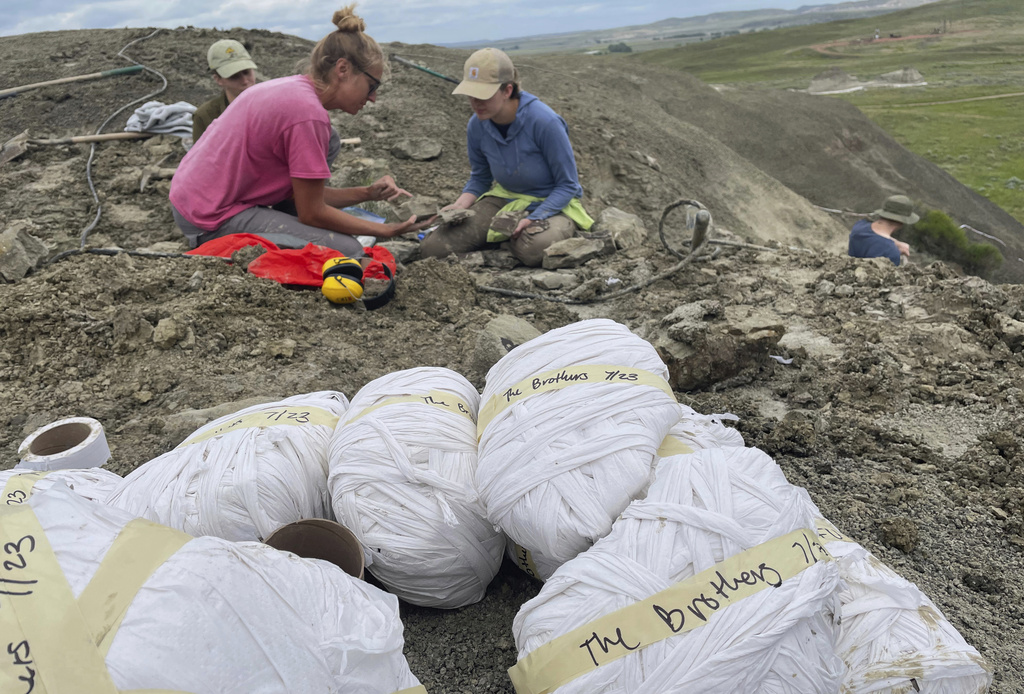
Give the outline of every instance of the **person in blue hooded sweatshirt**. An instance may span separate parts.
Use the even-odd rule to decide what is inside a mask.
[[[420,254],[425,257],[439,257],[494,247],[508,240],[511,253],[526,266],[541,266],[544,250],[554,242],[572,237],[579,230],[588,231],[593,223],[581,204],[582,193],[566,121],[535,96],[520,89],[518,72],[505,52],[492,48],[485,48],[472,54],[464,65],[464,78],[452,94],[467,95],[474,113],[467,126],[467,145],[471,170],[469,180],[460,196],[443,210],[469,209],[474,214],[466,220],[443,224],[423,239]]]

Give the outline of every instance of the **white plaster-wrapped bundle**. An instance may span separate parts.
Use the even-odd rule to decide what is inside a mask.
[[[738,417],[732,413],[709,414],[704,416],[686,405],[680,404],[681,420],[673,426],[659,452],[659,456],[663,457],[705,449],[744,446],[743,438],[739,431],[723,424],[723,420],[738,421]]]
[[[3,490],[0,503],[19,503],[32,493],[45,491],[57,483],[63,483],[80,496],[91,501],[103,503],[122,480],[120,476],[102,468],[91,468],[56,470],[45,472],[38,472],[16,468],[0,472],[0,490]],[[21,482],[16,489],[7,489],[7,484],[17,477]]]
[[[768,492],[740,468],[721,464],[722,448],[662,459],[646,499],[633,502],[616,522],[608,536],[558,570],[516,616],[513,629],[521,660],[511,672],[519,694],[553,690],[561,694],[658,694],[755,692],[797,694],[838,692],[844,667],[834,653],[832,621],[837,602],[838,570],[817,545],[813,518],[803,489]]]
[[[669,386],[667,369],[652,346],[616,322],[601,319],[578,322],[549,332],[512,350],[492,367],[487,375],[480,414],[480,459],[476,482],[489,518],[516,543],[529,551],[540,578],[547,578],[561,564],[576,556],[610,531],[612,521],[649,482],[656,452],[671,427],[679,421],[680,411]]]
[[[369,571],[395,594],[412,604],[444,608],[460,607],[479,601],[501,565],[505,539],[485,518],[473,484],[477,463],[476,423],[479,395],[473,386],[460,374],[445,368],[422,367],[393,373],[366,384],[353,399],[349,410],[337,428],[329,450],[329,486],[336,518],[353,532],[363,545]]]
[[[27,566],[17,575],[26,580],[43,579],[32,585],[35,595],[4,596],[5,609],[13,607],[35,662],[31,666],[52,691],[112,691],[153,690],[216,694],[357,692],[363,694],[390,694],[419,686],[403,655],[403,639],[397,599],[323,561],[303,559],[258,543],[235,543],[212,537],[194,538],[107,506],[90,503],[57,485],[48,491],[35,493],[21,508],[0,510],[0,530],[5,540],[31,533],[34,543],[19,542]],[[28,673],[12,659],[4,659],[0,667],[11,680]],[[46,628],[53,610],[59,610],[61,629]],[[49,568],[63,574],[67,581],[53,580]]]
[[[838,632],[836,650],[848,667],[843,691],[853,694],[900,694],[919,691],[928,694],[974,694],[987,691],[992,679],[992,668],[973,647],[969,645],[927,596],[824,518],[817,507],[812,504],[812,512],[818,519],[818,533],[823,544],[836,559],[845,585],[840,592],[842,620]],[[781,493],[792,487],[777,464],[764,452],[751,448],[737,448],[726,452],[726,464],[749,470],[761,468],[755,475],[769,488]]]
[[[203,426],[176,448],[152,460],[130,473],[106,501],[111,505],[196,536],[211,535],[231,540],[262,540],[282,525],[304,518],[333,518],[327,488],[327,448],[336,424],[349,405],[346,397],[336,391],[323,391],[290,397],[281,401],[249,407]]]

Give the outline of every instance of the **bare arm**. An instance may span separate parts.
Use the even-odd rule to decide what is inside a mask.
[[[373,199],[369,197],[368,187],[338,188],[332,188],[325,185],[323,189],[323,195],[324,201],[327,205],[338,208],[356,205],[366,202]],[[293,180],[293,190],[294,188],[294,179]]]
[[[415,224],[415,216],[403,223],[384,224],[372,222],[347,214],[328,203],[328,199],[337,199],[335,194],[342,195],[354,190],[353,195],[358,195],[359,188],[349,189],[327,189],[322,179],[310,179],[292,178],[292,188],[299,220],[304,224],[349,235],[366,235],[382,238],[389,238],[424,228],[434,219]]]

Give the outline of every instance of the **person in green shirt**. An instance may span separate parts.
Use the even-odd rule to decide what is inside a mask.
[[[213,120],[217,118],[239,94],[255,83],[256,65],[243,45],[236,40],[225,39],[216,42],[209,48],[207,56],[209,66],[213,73],[213,79],[222,90],[221,94],[201,105],[193,115],[193,142],[197,142]]]

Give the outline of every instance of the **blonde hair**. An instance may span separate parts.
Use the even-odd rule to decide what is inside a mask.
[[[380,65],[383,71],[381,79],[385,78],[388,68],[382,50],[375,40],[365,33],[365,21],[354,13],[355,4],[350,4],[335,12],[331,18],[337,29],[320,40],[313,49],[305,72],[313,81],[317,88],[322,90],[327,88],[331,71],[338,60],[344,58],[356,69],[365,73],[374,66]]]

